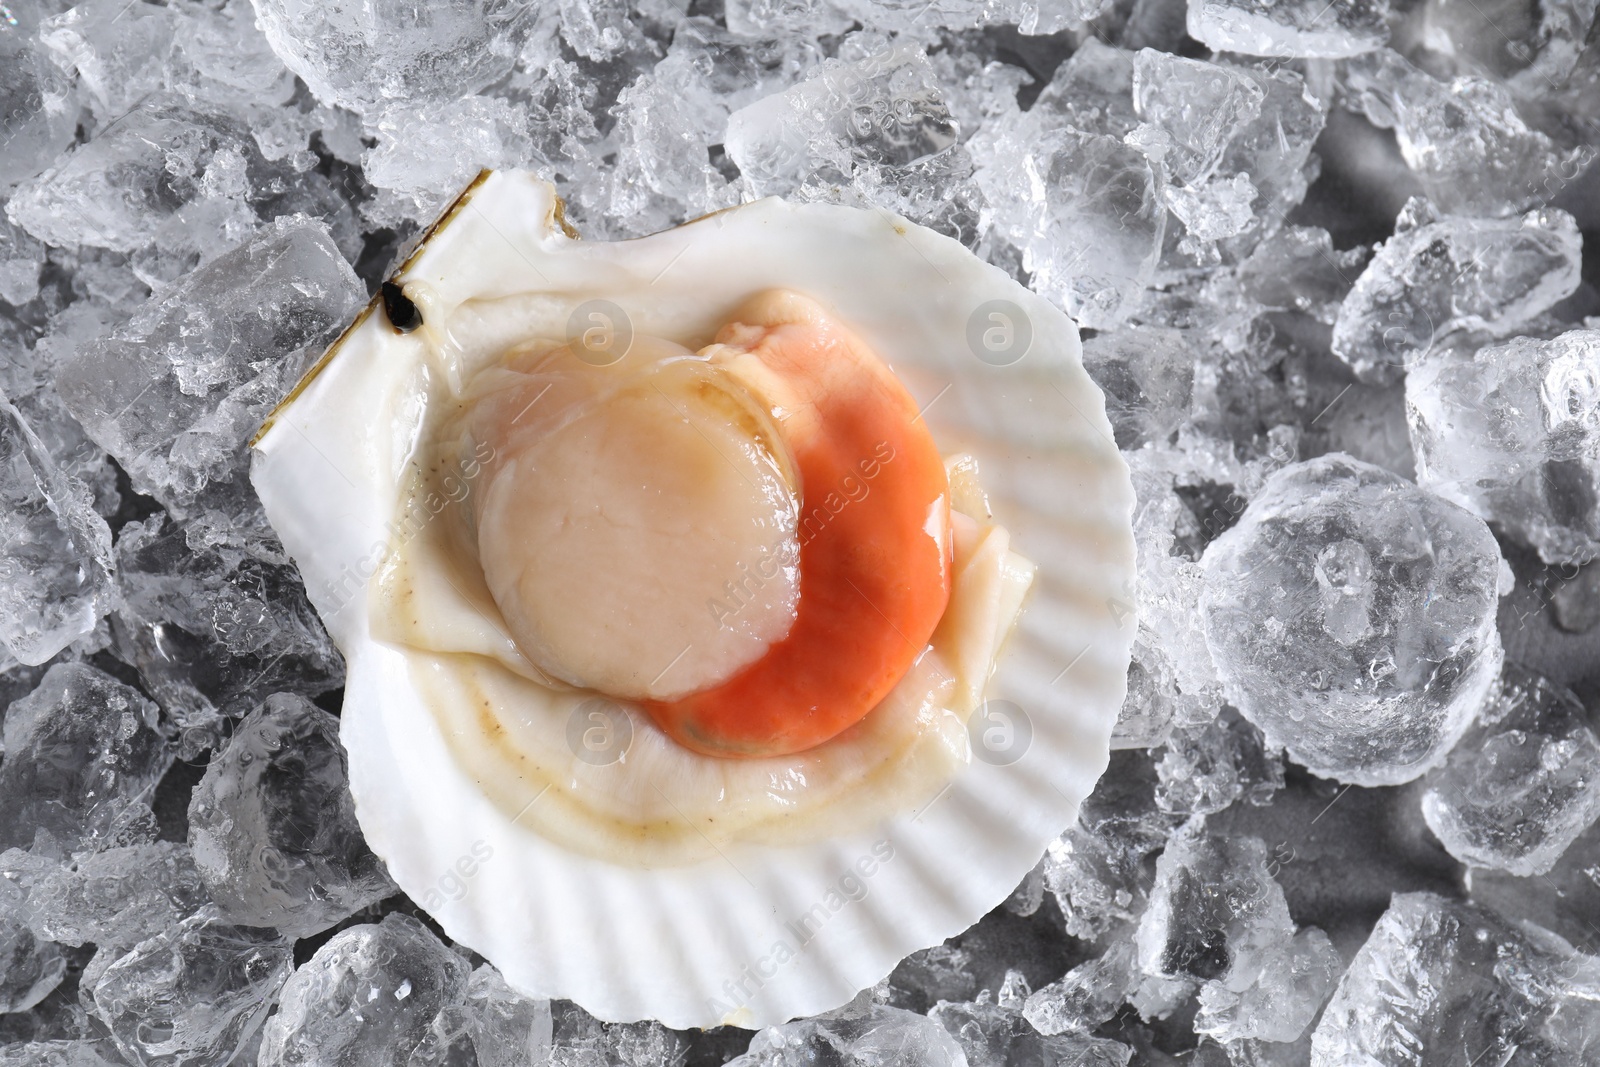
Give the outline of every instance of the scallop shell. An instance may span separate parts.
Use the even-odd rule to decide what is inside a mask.
[[[439,306],[537,289],[563,301],[627,292],[636,328],[663,336],[709,336],[732,308],[757,289],[786,286],[819,298],[881,353],[917,398],[941,451],[974,454],[995,515],[1040,573],[977,715],[1007,707],[1013,734],[992,753],[984,729],[1007,730],[1001,718],[974,724],[975,757],[934,800],[870,829],[810,845],[725,847],[703,863],[664,869],[622,866],[569,852],[513,822],[453,762],[435,719],[409,684],[402,653],[371,638],[363,598],[339,595],[339,581],[371,573],[420,415],[402,401],[405,368],[376,358],[392,330],[375,299],[259,433],[252,476],[267,511],[349,665],[342,728],[358,816],[370,844],[400,886],[456,940],[495,961],[512,987],[532,996],[571,998],[604,1020],[658,1019],[671,1027],[762,1026],[835,1008],[885,976],[905,955],[959,933],[1006,898],[1070,821],[1107,764],[1110,736],[1123,700],[1132,638],[1133,493],[1097,388],[1082,369],[1077,328],[1065,314],[951,240],[886,212],[764,199],[641,239],[615,243],[578,242],[564,225],[554,188],[526,173],[486,171],[449,209],[393,280],[426,283]]]

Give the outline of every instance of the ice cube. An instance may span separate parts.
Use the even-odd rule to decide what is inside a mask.
[[[728,1067],[797,1067],[818,1062],[821,1056],[840,1067],[963,1067],[967,1062],[963,1049],[940,1023],[916,1013],[873,1003],[867,994],[837,1011],[764,1029],[754,1036],[747,1053],[729,1062]]]
[[[1188,0],[1187,24],[1190,35],[1216,51],[1262,56],[1279,60],[1298,58],[1342,58],[1369,52],[1388,43],[1388,0],[1287,0]]]
[[[207,910],[140,944],[111,963],[96,980],[92,994],[95,1014],[108,1028],[117,1047],[130,1063],[184,1067],[224,1067],[255,1034],[293,968],[293,939],[271,930],[234,926]]]
[[[860,55],[823,61],[792,88],[760,99],[734,112],[728,120],[724,145],[750,193],[887,208],[947,234],[976,241],[976,189],[971,180],[972,162],[939,88],[935,72],[922,50],[907,43],[863,42]]]
[[[537,170],[547,169],[550,161],[534,156],[523,113],[501,98],[470,96],[447,102],[398,103],[384,110],[370,129],[377,143],[363,155],[364,175],[374,186],[397,194],[401,203],[387,212],[365,209],[368,221],[394,223],[406,219],[431,221],[481,169],[525,166]]]
[[[39,173],[74,140],[79,109],[76,84],[51,61],[38,36],[40,21],[55,10],[39,0],[10,0],[6,8],[9,18],[0,20],[0,144],[6,147],[0,155],[0,192]]]
[[[5,760],[0,765],[0,847],[31,847],[39,834],[50,836],[66,850],[106,847],[142,810],[148,819],[150,796],[174,757],[156,726],[156,708],[136,691],[86,663],[62,663],[51,667],[34,693],[10,705],[4,721]]]
[[[0,1045],[0,1067],[117,1067],[117,1059],[107,1057],[115,1054],[95,1040],[53,1040]]]
[[[253,0],[259,23],[273,49],[324,103],[363,112],[378,110],[391,101],[447,101],[486,87],[511,72],[532,14],[528,6],[508,0],[452,0],[448,3],[419,6],[394,0],[324,3],[305,0]]]
[[[1199,985],[1200,1009],[1195,1021],[1195,1031],[1224,1042],[1252,1039],[1279,1042],[1295,1041],[1312,1021],[1336,982],[1340,962],[1325,934],[1313,928],[1298,931],[1269,866],[1272,856],[1261,839],[1208,833],[1197,820],[1175,835],[1157,862],[1155,886],[1137,931],[1138,962],[1145,973],[1155,977]]]
[[[1439,217],[1420,201],[1411,201],[1393,236],[1381,246],[1342,304],[1333,328],[1332,350],[1364,380],[1379,383],[1398,381],[1399,374],[1455,331],[1480,331],[1492,337],[1508,336],[1573,292],[1579,284],[1582,241],[1572,216],[1555,208],[1533,211],[1519,219]]]
[[[1022,251],[1024,268],[1031,273],[1034,287],[1062,306],[1084,326],[1099,330],[1117,326],[1127,318],[1137,297],[1152,280],[1165,229],[1166,215],[1159,174],[1145,154],[1114,137],[1047,123],[1032,111],[1001,119],[975,136],[972,150],[983,162],[975,174],[996,231]]]
[[[169,86],[188,96],[247,110],[256,124],[270,120],[255,109],[279,108],[290,102],[295,92],[295,78],[272,49],[259,27],[249,0],[225,0],[219,5],[186,4],[175,8],[177,54],[167,76]]]
[[[788,35],[819,37],[842,33],[850,28],[855,19],[830,0],[726,0],[726,24],[733,34],[752,38]]]
[[[814,41],[789,39],[745,41],[703,18],[692,18],[679,26],[666,59],[622,93],[618,103],[619,137],[629,149],[623,156],[624,167],[637,169],[639,187],[671,201],[684,215],[697,215],[736,203],[739,195],[723,172],[711,162],[711,146],[722,147],[730,115],[763,97],[788,89],[824,58]]]
[[[1429,196],[1444,211],[1452,214],[1507,217],[1549,201],[1553,191],[1567,186],[1593,157],[1590,147],[1557,141],[1524,119],[1511,92],[1499,82],[1469,74],[1441,82],[1389,49],[1351,59],[1344,68],[1348,90],[1376,126],[1394,128],[1401,153]]]
[[[274,694],[239,723],[226,748],[214,756],[189,805],[189,838],[197,866],[223,917],[246,926],[275,927],[298,938],[317,933],[395,891],[381,863],[367,847],[356,820],[336,718],[298,695]]]
[[[1237,269],[1236,280],[1241,295],[1263,309],[1275,311],[1295,310],[1332,326],[1340,306],[1366,266],[1371,251],[1363,248],[1335,251],[1329,232],[1320,228],[1295,226],[1283,229],[1274,240],[1261,243]],[[1233,279],[1219,275],[1214,282],[1215,287],[1227,286]]]
[[[1588,725],[1584,705],[1569,691],[1524,668],[1508,665],[1493,695],[1446,764],[1426,777],[1421,808],[1429,826],[1456,858],[1473,865],[1499,868],[1520,875],[1546,874],[1570,844],[1600,817],[1600,740]]]
[[[1117,940],[1100,956],[1075,967],[1060,979],[1042,987],[1028,996],[1023,1011],[1025,1018],[1041,1034],[1050,1035],[1068,1032],[1090,1033],[1113,1018],[1126,999],[1139,986],[1138,948],[1130,937]]]
[[[0,855],[0,875],[16,898],[11,905],[39,937],[74,947],[92,943],[108,946],[131,946],[176,925],[207,903],[207,894],[186,845],[160,841],[107,849],[63,863],[13,849]]]
[[[38,938],[25,924],[0,913],[0,1013],[27,1012],[58,987],[65,975],[67,964],[58,946]]]
[[[453,1067],[464,1062],[479,1067],[525,1067],[529,1064],[556,1062],[552,1056],[553,1026],[550,1002],[529,999],[511,991],[495,968],[485,963],[472,972],[465,1003],[445,1007],[435,1018],[422,1042],[412,1052],[406,1067]]]
[[[1083,341],[1083,362],[1085,369],[1106,394],[1107,412],[1119,450],[1134,451],[1149,443],[1166,443],[1190,415],[1193,398],[1197,351],[1193,340],[1179,330],[1137,326],[1099,333]]]
[[[1077,822],[1048,847],[1045,857],[1044,879],[1061,912],[1069,935],[1089,940],[1099,940],[1137,919],[1144,909],[1152,877],[1151,856],[1163,847],[1176,822],[1155,804],[1155,775],[1145,752],[1121,751],[1112,753],[1111,764],[1094,793],[1081,806]]]
[[[1532,546],[1550,563],[1585,563],[1600,554],[1600,335],[1600,330],[1573,330],[1550,340],[1527,337],[1480,348],[1471,357],[1443,348],[1424,357],[1407,376],[1406,395],[1420,484],[1470,509]]]
[[[1205,585],[1199,604],[1206,637],[1231,703],[1263,730],[1268,743],[1318,774],[1366,786],[1411,781],[1440,763],[1470,723],[1498,673],[1502,653],[1495,622],[1503,563],[1496,541],[1480,518],[1388,472],[1340,453],[1287,466],[1271,476],[1237,523],[1209,546],[1203,558]]]
[[[1216,172],[1230,143],[1260,116],[1265,93],[1260,84],[1241,70],[1225,65],[1185,58],[1147,48],[1134,55],[1133,99],[1136,112],[1146,125],[1135,131],[1134,138],[1152,157],[1162,161],[1170,175],[1187,187],[1201,186]]]
[[[93,628],[112,603],[110,530],[95,510],[88,490],[61,470],[19,410],[0,395],[0,648],[17,660],[30,665],[44,663]]]
[[[1428,0],[1420,9],[1421,34],[1431,50],[1449,56],[1455,70],[1505,81],[1519,96],[1537,98],[1548,95],[1572,75],[1594,23],[1596,6],[1588,0],[1552,0],[1523,8],[1514,8],[1515,17],[1489,19],[1444,0]]]
[[[86,0],[41,23],[40,40],[52,53],[57,66],[76,72],[95,103],[100,122],[109,123],[121,117],[143,98],[163,87],[171,56],[178,18],[175,8],[135,0]]]
[[[282,989],[279,1010],[264,1025],[259,1067],[345,1067],[349,1065],[403,1064],[428,1031],[431,1022],[443,1007],[462,1003],[467,993],[470,968],[464,959],[439,941],[418,919],[392,912],[379,923],[347,927],[336,934],[290,977]]]
[[[1075,1032],[1063,1032],[1042,1036],[1027,1024],[1016,1001],[1028,993],[1020,972],[1008,971],[1006,987],[997,997],[985,989],[973,1003],[940,1002],[927,1015],[943,1026],[964,1050],[966,1067],[1006,1067],[1010,1064],[1057,1064],[1078,1067],[1123,1067],[1131,1058],[1133,1049],[1114,1041]]]
[[[34,299],[39,293],[39,276],[45,261],[44,246],[4,218],[0,216],[0,300],[19,307]],[[0,379],[0,384],[15,389],[4,380]]]
[[[241,715],[271,692],[293,692],[312,697],[337,687],[343,681],[343,661],[308,600],[298,572],[266,525],[248,485],[230,482],[250,510],[234,519],[212,510],[182,525],[161,514],[124,526],[117,544],[122,602],[112,619],[119,655],[139,670],[145,685],[183,730],[179,740],[184,759],[192,758],[217,740],[220,715]]]
[[[1595,1047],[1595,1001],[1600,998],[1600,959],[1580,954],[1561,938],[1534,925],[1516,927],[1487,909],[1447,900],[1432,893],[1398,894],[1346,971],[1312,1038],[1312,1064],[1318,1067],[1382,1063],[1413,1067],[1470,1063],[1576,1065],[1592,1060]]]
[[[1269,803],[1274,792],[1284,786],[1283,767],[1276,753],[1267,751],[1260,730],[1227,708],[1222,715],[1207,724],[1177,728],[1165,744],[1163,754],[1155,769],[1159,780],[1155,799],[1160,809],[1177,814],[1208,814],[1220,811],[1241,798],[1257,806]]]
[[[309,365],[363,304],[364,290],[322,224],[301,217],[280,220],[258,238],[214,260],[155,297],[109,337],[70,356],[56,376],[62,398],[93,439],[119,460],[137,489],[177,509],[193,504],[210,483],[231,481],[247,467],[246,441]]]

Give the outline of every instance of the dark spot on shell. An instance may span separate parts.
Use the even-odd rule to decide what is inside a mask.
[[[400,333],[409,333],[423,325],[422,315],[416,304],[405,295],[401,286],[393,282],[384,282],[381,287],[381,295],[386,315],[394,329]]]

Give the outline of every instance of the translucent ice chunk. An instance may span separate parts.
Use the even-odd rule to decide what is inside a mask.
[[[96,137],[64,154],[49,171],[19,188],[5,207],[11,220],[48,244],[71,248],[85,245],[135,254],[133,267],[146,281],[169,282],[199,263],[211,260],[252,235],[264,221],[297,211],[326,219],[354,253],[361,246],[353,231],[351,207],[319,172],[295,170],[294,160],[268,161],[256,137],[237,114],[167,93],[147,95],[132,111],[100,129]]]
[[[56,378],[61,396],[92,438],[120,461],[136,487],[177,509],[191,503],[212,481],[230,481],[246,467],[245,442],[312,361],[364,303],[364,290],[322,224],[296,217],[280,221],[258,238],[202,267],[152,300],[108,338],[69,357]]]
[[[0,648],[25,664],[42,664],[93,628],[112,601],[110,531],[105,521],[93,510],[93,500],[86,489],[60,469],[20,412],[0,394]]]
[[[313,696],[337,687],[343,679],[343,662],[310,604],[296,569],[270,533],[247,485],[232,482],[250,510],[232,520],[212,510],[182,525],[160,515],[124,527],[117,543],[122,604],[113,618],[119,654],[138,669],[147,688],[184,730],[179,739],[186,759],[213,744],[219,713],[241,715],[271,692],[292,692]]]
[[[0,19],[0,143],[6,147],[0,154],[0,191],[30,178],[42,171],[74,138],[78,114],[77,94],[73,82],[52,62],[37,36],[41,19],[54,11],[39,0],[12,0],[6,5],[10,19]]]
[[[485,963],[472,972],[465,1002],[442,1009],[420,1044],[412,1052],[406,1067],[451,1067],[463,1063],[474,1063],[479,1067],[521,1067],[559,1060],[552,1057],[553,1027],[550,1002],[529,999],[511,990],[493,967]]]
[[[1204,725],[1178,727],[1167,741],[1156,769],[1159,781],[1155,799],[1162,810],[1181,814],[1207,814],[1216,812],[1241,799],[1259,805],[1269,803],[1274,792],[1283,786],[1283,767],[1276,753],[1267,752],[1259,729],[1230,711]]]
[[[1059,1031],[1053,1035],[1042,1036],[1027,1025],[1017,1002],[1028,997],[1027,985],[1019,970],[1009,970],[998,996],[986,989],[971,1003],[939,1002],[928,1015],[943,1026],[964,1050],[966,1067],[1006,1067],[1010,1064],[1029,1063],[1069,1064],[1075,1067],[1124,1067],[1132,1057],[1132,1049],[1115,1041],[1090,1036],[1086,1033]]]
[[[1134,56],[1133,97],[1136,111],[1147,125],[1134,133],[1136,142],[1155,158],[1162,160],[1171,176],[1188,187],[1202,186],[1216,171],[1230,142],[1260,115],[1265,92],[1253,78],[1233,67],[1185,58],[1146,48]]]
[[[1189,416],[1193,400],[1197,353],[1193,340],[1178,330],[1138,326],[1099,333],[1083,341],[1083,367],[1106,394],[1107,415],[1111,418],[1116,445],[1122,450],[1136,450],[1147,444],[1167,442]]]
[[[710,146],[722,145],[731,114],[763,97],[788,89],[823,58],[814,41],[792,39],[744,41],[700,17],[685,21],[676,31],[667,58],[623,93],[618,107],[619,133],[633,151],[625,158],[638,168],[643,186],[682,205],[686,213],[703,213],[735,203],[738,197],[725,176],[710,160]]]
[[[96,1041],[59,1039],[48,1041],[34,1041],[0,1046],[0,1067],[116,1067],[115,1061],[105,1056],[111,1052]]]
[[[27,926],[7,916],[0,915],[0,1013],[27,1012],[61,983],[66,971],[66,962],[57,945],[38,939]]]
[[[1398,380],[1399,373],[1453,331],[1474,330],[1505,337],[1573,292],[1579,283],[1582,241],[1572,216],[1554,208],[1534,211],[1519,219],[1438,218],[1420,201],[1413,201],[1402,215],[1396,232],[1378,251],[1339,308],[1331,348],[1365,380],[1380,383]]]
[[[344,752],[338,741],[338,719],[301,697],[276,693],[239,723],[225,750],[214,756],[189,805],[189,838],[197,866],[222,914],[231,921],[249,926],[276,927],[298,938],[316,933],[396,890],[361,836],[347,782]]]
[[[1575,952],[1570,943],[1536,926],[1515,927],[1489,910],[1446,900],[1432,893],[1399,893],[1347,970],[1312,1037],[1312,1064],[1316,1067],[1375,1064],[1415,1067],[1469,1062],[1576,1066],[1591,1061],[1595,1050],[1594,1003],[1600,996],[1600,959]]]
[[[851,27],[854,18],[829,0],[726,0],[726,23],[732,33],[747,37],[772,37],[789,34],[808,37],[820,37],[843,32]]]
[[[168,72],[168,84],[187,96],[248,109],[286,105],[295,93],[295,78],[271,48],[256,23],[256,17],[249,0],[226,0],[218,6],[193,4],[177,7],[175,68]]]
[[[39,276],[45,260],[44,246],[5,219],[0,217],[0,300],[18,306],[28,303],[39,293]],[[0,378],[0,386],[6,383]]]
[[[1075,967],[1060,979],[1036,990],[1027,997],[1023,1013],[1028,1022],[1040,1033],[1048,1035],[1069,1032],[1089,1033],[1112,1019],[1139,981],[1138,948],[1131,938],[1117,940],[1103,955]]]
[[[156,708],[139,693],[96,668],[79,662],[53,665],[33,694],[11,705],[4,722],[5,760],[0,765],[0,846],[30,847],[39,833],[48,834],[68,850],[112,843],[120,828],[147,803],[154,788],[174,757],[156,728]]]
[[[1390,9],[1387,0],[1289,0],[1275,3],[1270,0],[1188,0],[1187,26],[1190,35],[1216,51],[1262,56],[1282,60],[1305,57],[1343,58],[1371,51],[1384,45],[1388,39],[1386,20]]]
[[[1506,217],[1544,202],[1576,177],[1593,155],[1590,148],[1563,144],[1524,120],[1509,89],[1492,80],[1468,74],[1443,82],[1418,69],[1394,52],[1387,49],[1350,60],[1345,69],[1348,88],[1374,125],[1393,128],[1405,161],[1416,174],[1431,200],[1448,213]]]
[[[1595,21],[1596,5],[1592,0],[1552,0],[1516,10],[1515,17],[1490,19],[1445,0],[1431,0],[1421,6],[1421,34],[1430,49],[1450,56],[1457,70],[1506,81],[1520,96],[1539,98],[1571,76]]]
[[[1338,453],[1285,467],[1272,476],[1235,526],[1209,545],[1204,557],[1205,583],[1199,605],[1207,640],[1231,702],[1276,745],[1317,774],[1367,786],[1409,781],[1441,763],[1482,703],[1500,667],[1502,652],[1495,624],[1502,564],[1498,547],[1483,520],[1387,471]]]
[[[168,929],[194,913],[207,902],[206,892],[186,846],[172,842],[153,842],[115,848],[77,857],[74,862],[61,863],[12,849],[0,855],[0,873],[17,897],[11,905],[39,937],[69,945],[95,944],[130,946]]]
[[[536,169],[549,165],[547,160],[530,158],[532,147],[525,128],[526,117],[504,99],[481,96],[469,96],[450,102],[399,103],[386,108],[371,129],[378,143],[363,156],[364,175],[377,188],[393,191],[409,201],[406,212],[412,217],[430,219],[438,214],[482,168],[501,168],[531,165]],[[368,208],[367,218],[383,221]]]
[[[1337,980],[1340,962],[1325,934],[1313,928],[1297,932],[1283,893],[1271,874],[1271,855],[1260,839],[1209,834],[1193,823],[1174,837],[1157,862],[1155,887],[1137,932],[1138,962],[1147,975],[1200,984],[1200,1010],[1195,1023],[1196,1031],[1222,1041],[1253,1039],[1280,1042],[1295,1041],[1312,1021]]]
[[[88,90],[102,121],[109,122],[125,114],[142,98],[163,87],[173,45],[177,19],[175,9],[137,0],[87,0],[43,22],[39,36],[61,68],[75,70]]]
[[[195,915],[116,959],[100,974],[93,988],[94,1012],[108,1027],[116,1046],[131,1063],[177,1067],[224,1067],[255,1033],[293,968],[293,940],[275,931],[230,925],[209,911]]]
[[[1500,868],[1519,875],[1545,874],[1567,847],[1600,817],[1600,740],[1588,725],[1584,705],[1570,692],[1525,669],[1508,664],[1495,693],[1445,765],[1428,775],[1421,808],[1429,826],[1454,856],[1469,864]]]
[[[800,1067],[824,1057],[842,1067],[957,1067],[968,1062],[960,1045],[939,1022],[912,1012],[873,1003],[864,997],[837,1011],[768,1028],[757,1033],[745,1054],[731,1061],[727,1067]]]
[[[1084,326],[1102,330],[1122,323],[1137,296],[1152,280],[1165,229],[1166,213],[1159,171],[1144,154],[1115,137],[1045,123],[1031,111],[1002,119],[980,133],[982,165],[976,175],[997,232],[1022,250],[1024,268],[1033,274],[1032,284],[1071,313]]]
[[[1166,841],[1176,821],[1155,806],[1155,776],[1144,753],[1125,751],[1113,753],[1111,766],[1097,790],[1082,804],[1077,823],[1048,847],[1044,862],[1045,883],[1064,917],[1067,932],[1076,937],[1097,940],[1136,919],[1144,908],[1149,881],[1149,859]]]
[[[510,0],[453,0],[445,4],[415,5],[397,1],[324,3],[307,0],[254,0],[259,24],[282,61],[326,103],[362,112],[377,109],[391,100],[447,101],[486,87],[510,72],[529,22],[530,8]]]
[[[725,146],[749,190],[756,195],[786,195],[800,199],[883,206],[953,236],[972,235],[976,220],[971,162],[929,62],[920,48],[899,42],[851,59],[830,59],[813,68],[799,84],[740,108],[728,118]]]
[[[349,1065],[402,1064],[426,1034],[434,1017],[446,1006],[460,1004],[466,996],[470,969],[466,961],[444,945],[415,918],[392,912],[381,923],[352,926],[337,933],[288,979],[282,990],[279,1010],[264,1026],[259,1067],[345,1067]]]
[[[1584,563],[1600,554],[1600,330],[1574,330],[1547,341],[1526,337],[1478,349],[1470,359],[1446,348],[1426,355],[1407,376],[1406,393],[1419,484],[1467,507],[1535,547],[1548,563]]]

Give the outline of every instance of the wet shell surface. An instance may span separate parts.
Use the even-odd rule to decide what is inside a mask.
[[[573,999],[604,1020],[658,1019],[671,1027],[762,1026],[831,1009],[882,978],[906,955],[957,934],[1004,900],[1074,815],[1106,765],[1133,641],[1132,489],[1070,318],[955,242],[885,212],[765,199],[636,241],[589,244],[569,233],[552,187],[522,172],[485,172],[445,214],[406,264],[261,430],[251,477],[349,669],[341,728],[360,825],[397,883],[457,941],[487,956],[522,993]],[[754,295],[774,289],[802,295],[872,348],[909,393],[941,454],[952,458],[951,498],[969,534],[954,556],[958,572],[990,530],[1001,624],[992,675],[964,702],[947,686],[894,718],[880,706],[849,730],[780,766],[793,795],[749,783],[776,781],[778,763],[685,756],[647,717],[624,710],[625,746],[613,761],[527,762],[592,718],[591,695],[545,677],[489,628],[463,624],[427,649],[406,635],[441,632],[473,599],[433,566],[450,524],[404,519],[448,509],[455,496],[424,461],[442,398],[460,397],[480,355],[537,335],[563,344],[598,322],[634,342],[702,350]],[[649,814],[624,828],[611,803]],[[640,775],[675,773],[666,790]]]

